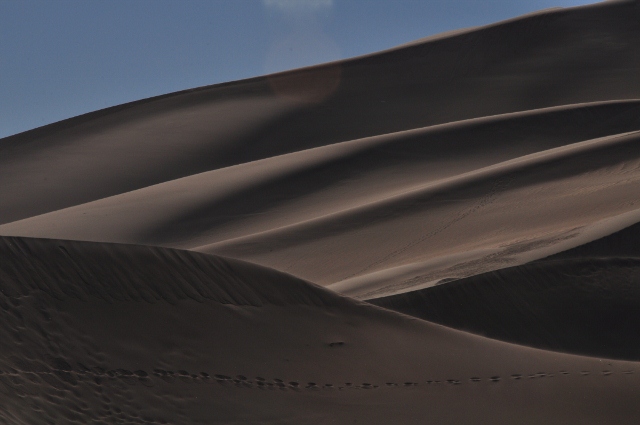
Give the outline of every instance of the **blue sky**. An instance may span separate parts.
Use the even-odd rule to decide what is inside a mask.
[[[272,72],[370,53],[445,31],[490,23],[537,10],[556,6],[569,7],[594,2],[587,0],[201,0],[0,0],[0,138],[91,111],[131,101],[184,89],[250,77]]]

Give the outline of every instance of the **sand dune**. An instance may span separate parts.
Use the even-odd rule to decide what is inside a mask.
[[[0,422],[10,424],[89,423],[471,423],[636,423],[640,417],[637,405],[640,347],[638,343],[640,191],[640,1],[634,0],[544,11],[488,26],[456,31],[362,57],[284,73],[174,93],[83,115],[0,140]]]
[[[624,420],[635,407],[633,388],[637,388],[640,371],[637,363],[573,356],[524,348],[478,337],[406,317],[340,296],[295,278],[245,263],[206,255],[159,248],[1,237],[2,309],[2,341],[13,349],[0,358],[1,418],[8,423],[87,422],[114,421],[157,423],[204,423],[293,421],[297,423],[317,423],[338,418],[343,423],[362,420],[383,424],[392,416],[406,423],[421,423],[426,415],[436,421],[473,421],[478,414],[495,423],[512,423],[519,418],[560,424],[571,418],[582,423],[601,423],[612,418]],[[536,403],[529,402],[524,395],[536,396]]]
[[[610,123],[610,131],[626,131],[640,127],[637,102],[623,102],[571,107],[476,120],[332,145],[200,174],[0,226],[1,234],[101,241],[137,243],[194,249],[250,260],[326,285],[350,278],[466,252],[475,260],[491,252],[494,260],[468,270],[460,270],[455,278],[503,266],[513,255],[513,245],[539,247],[530,241],[543,239],[547,245],[563,241],[567,233],[592,223],[636,209],[637,200],[629,197],[629,188],[636,184],[640,154],[636,133],[620,134],[582,141],[586,137],[603,135],[602,122]],[[363,288],[346,292],[353,296],[381,288],[372,288],[364,279],[358,281]],[[440,272],[426,266],[421,275]],[[557,121],[571,123],[561,132]],[[401,283],[392,279],[383,283],[387,286]],[[326,262],[336,265],[335,270],[326,270]],[[353,280],[334,289],[352,286]],[[566,214],[576,208],[579,214]]]

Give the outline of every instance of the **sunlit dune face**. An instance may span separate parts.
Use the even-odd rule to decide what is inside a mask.
[[[274,93],[278,96],[284,97],[289,99],[306,103],[318,103],[324,100],[336,91],[340,84],[341,76],[341,66],[338,64],[331,64],[320,67],[316,67],[311,69],[300,70],[293,73],[277,74],[268,77],[269,83]]]

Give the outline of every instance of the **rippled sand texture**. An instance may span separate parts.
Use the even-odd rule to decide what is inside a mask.
[[[296,71],[185,91],[94,112],[0,140],[0,424],[132,423],[423,424],[623,424],[640,422],[640,185],[640,0],[606,2],[578,8],[549,10],[492,25],[433,37],[380,53]]]

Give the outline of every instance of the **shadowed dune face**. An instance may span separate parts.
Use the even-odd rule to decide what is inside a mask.
[[[506,341],[559,351],[611,358],[640,359],[640,346],[634,336],[638,334],[640,293],[638,283],[638,260],[640,252],[640,226],[635,214],[628,216],[635,224],[625,226],[625,220],[616,219],[599,229],[594,226],[587,238],[572,248],[520,266],[507,268],[462,279],[444,278],[434,287],[368,300],[373,304],[444,325]],[[611,231],[611,224],[625,227],[617,231]]]
[[[519,344],[601,357],[640,360],[640,343],[631,336],[640,333],[640,314],[637,307],[640,302],[640,289],[637,284],[640,277],[638,258],[600,259],[586,257],[578,260],[545,260],[475,276],[423,290],[370,300],[377,305],[448,326]]]
[[[403,316],[342,297],[296,278],[246,263],[189,252],[147,247],[17,238],[0,238],[0,319],[0,397],[0,420],[8,424],[83,423],[210,423],[249,422],[320,423],[335,419],[342,424],[364,419],[377,425],[398,417],[405,423],[423,423],[425,415],[438,422],[454,420],[472,424],[479,415],[496,423],[512,423],[517,416],[559,425],[572,418],[591,425],[613,418],[625,421],[636,404],[632,389],[637,388],[640,371],[637,363],[566,355],[520,347],[467,334]]]
[[[95,112],[0,140],[0,424],[103,423],[337,423],[590,424],[638,422],[640,294],[638,288],[640,201],[640,1],[614,1],[578,8],[547,11],[485,27],[455,32],[361,58],[163,96]]]
[[[162,301],[172,304],[188,299],[198,302],[210,300],[223,304],[257,306],[268,304],[340,305],[342,298],[329,291],[318,288],[310,289],[311,285],[296,278],[245,262],[183,251],[176,251],[153,247],[129,246],[125,249],[105,244],[75,243],[63,241],[1,237],[0,241],[3,261],[3,293],[10,297],[20,297],[34,291],[42,292],[55,299],[76,298],[85,301],[93,297],[107,302],[124,301],[156,303]]]

